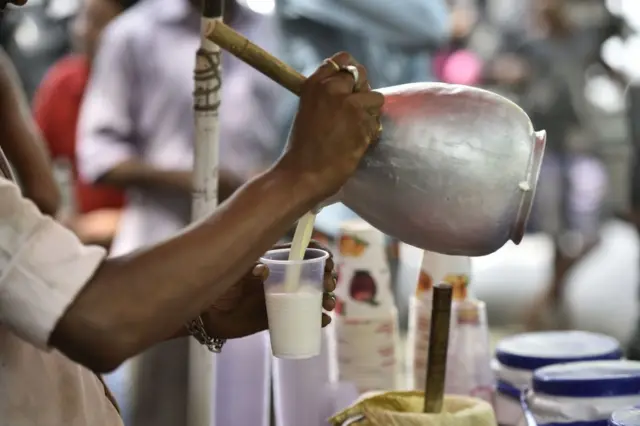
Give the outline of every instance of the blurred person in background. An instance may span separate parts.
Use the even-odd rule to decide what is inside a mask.
[[[488,67],[487,77],[526,110],[536,128],[547,130],[547,146],[530,223],[532,230],[545,232],[551,235],[555,244],[553,275],[546,291],[534,305],[525,321],[529,329],[553,328],[565,328],[570,326],[562,307],[568,272],[598,243],[602,206],[606,192],[607,178],[603,165],[590,151],[593,142],[584,118],[584,77],[594,43],[584,34],[577,31],[568,20],[565,2],[550,0],[538,0],[531,3],[535,21],[531,32],[522,37],[522,32],[505,32],[501,54]]]
[[[20,90],[20,80],[14,67],[2,48],[0,48],[0,110],[2,114],[0,121],[0,146],[4,152],[15,171],[24,195],[35,203],[42,212],[48,215],[55,216],[60,206],[60,194],[53,174],[50,160],[37,128],[30,119],[31,114],[26,98]],[[0,21],[2,16],[0,11]]]
[[[25,7],[5,9],[0,30],[0,44],[6,51],[20,76],[21,85],[25,92],[28,102],[32,103],[35,92],[42,79],[50,67],[58,60],[69,53],[71,49],[71,38],[68,30],[74,11],[77,7],[77,1],[61,0],[37,0],[29,2]]]
[[[124,201],[124,194],[122,190],[88,183],[78,177],[76,154],[76,134],[80,108],[101,34],[108,23],[127,8],[135,4],[138,0],[83,0],[72,24],[72,37],[76,53],[61,59],[49,70],[35,94],[33,107],[35,119],[46,141],[53,160],[66,160],[70,166],[74,196],[70,208],[70,217],[61,217],[62,222],[68,225],[84,242],[98,244],[108,247],[115,235]]]
[[[77,151],[79,176],[89,182],[109,185],[126,191],[127,201],[111,251],[112,255],[126,254],[174,235],[191,222],[192,176],[195,135],[193,112],[193,75],[196,51],[200,44],[200,0],[145,0],[115,19],[103,32],[81,111]],[[224,51],[222,85],[219,196],[221,202],[248,178],[265,169],[274,157],[269,155],[276,145],[277,138],[272,115],[279,91],[279,86]],[[135,372],[133,425],[177,425],[185,422],[188,372],[188,341],[183,339],[162,344],[144,354]],[[225,1],[225,21],[250,38],[270,49],[272,33],[267,19],[248,10],[231,0]]]
[[[445,0],[429,1],[405,0],[400,7],[392,2],[380,0],[364,2],[356,0],[276,0],[276,14],[282,37],[280,45],[282,59],[307,76],[332,49],[353,50],[368,66],[371,84],[375,88],[407,83],[433,80],[431,58],[435,51],[448,40],[450,33],[448,8]]]
[[[478,85],[481,81],[483,63],[481,57],[468,46],[479,18],[478,7],[473,2],[465,1],[452,5],[451,16],[451,35],[449,41],[438,50],[433,62],[433,68],[436,79],[447,83],[469,85]]]
[[[384,0],[377,0],[364,2],[357,0],[276,0],[276,14],[280,35],[280,58],[305,75],[309,75],[317,65],[335,49],[351,51],[367,66],[372,87],[377,88],[412,82],[430,81],[434,78],[431,60],[438,48],[448,41],[450,35],[449,12],[446,0],[404,0],[401,5]],[[282,107],[283,127],[286,136],[297,100],[294,96],[287,96]]]

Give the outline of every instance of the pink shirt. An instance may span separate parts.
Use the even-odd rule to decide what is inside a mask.
[[[18,187],[3,174],[0,166],[0,426],[121,426],[122,422],[117,410],[106,396],[104,386],[96,375],[48,346],[49,337],[59,320],[105,257],[103,248],[84,246],[73,233],[40,212],[34,204],[22,196]],[[4,160],[0,153],[0,163]]]

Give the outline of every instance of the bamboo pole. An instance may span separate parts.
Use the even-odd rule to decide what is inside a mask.
[[[194,166],[193,219],[196,221],[212,213],[218,205],[218,174],[220,129],[219,124],[219,115],[221,80],[221,49],[206,37],[206,30],[213,22],[222,22],[224,0],[203,0],[201,22],[201,38],[200,47],[196,54],[196,62],[194,74],[194,105],[196,136],[194,155]],[[192,338],[189,344],[189,382],[187,412],[187,426],[215,426],[215,356],[204,346]]]
[[[452,298],[452,288],[451,284],[441,283],[434,286],[433,293],[431,324],[430,329],[424,402],[423,413],[440,413],[443,405],[449,336]]]
[[[268,52],[252,42],[221,21],[209,21],[206,28],[203,32],[207,38],[219,46],[294,94],[299,96],[306,78],[290,66],[272,55]]]

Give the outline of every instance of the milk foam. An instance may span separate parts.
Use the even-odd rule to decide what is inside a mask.
[[[322,291],[312,284],[306,284],[302,282],[295,294],[284,291],[284,284],[266,287],[266,303],[273,355],[279,358],[292,359],[299,359],[310,358],[320,354],[321,344]]]

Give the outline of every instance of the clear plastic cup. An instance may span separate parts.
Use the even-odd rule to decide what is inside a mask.
[[[321,331],[324,267],[329,254],[324,250],[308,248],[305,253],[304,259],[300,261],[288,261],[290,249],[280,249],[267,252],[259,261],[269,267],[269,275],[264,285],[272,352],[275,357],[286,359],[307,359],[320,354],[322,336]],[[289,291],[285,287],[285,277],[289,268],[293,274],[299,273],[299,279],[295,291]]]

